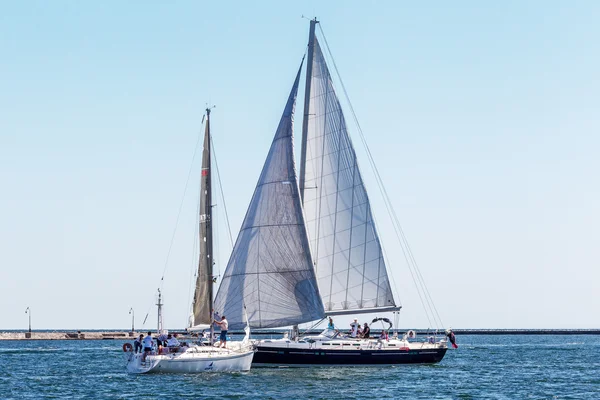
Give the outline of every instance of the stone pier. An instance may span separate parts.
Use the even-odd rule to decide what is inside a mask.
[[[106,331],[102,332],[98,331],[66,331],[40,332],[32,331],[31,334],[28,332],[0,332],[0,340],[85,340],[109,340],[116,339],[127,340],[132,339],[140,334],[136,332],[112,331]]]

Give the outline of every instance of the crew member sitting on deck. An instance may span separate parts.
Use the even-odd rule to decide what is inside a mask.
[[[369,338],[370,336],[370,328],[366,322],[365,321],[364,325],[362,337],[365,338]]]
[[[336,329],[335,328],[335,324],[334,326],[333,320],[330,316],[329,319],[329,321],[327,327],[327,329],[332,330]]]
[[[379,338],[381,340],[388,340],[389,336],[388,338],[388,332],[386,330],[382,330],[380,335]]]
[[[167,341],[167,345],[170,349],[171,352],[176,352],[178,347],[180,346],[180,344],[176,337],[170,334],[169,333]]]

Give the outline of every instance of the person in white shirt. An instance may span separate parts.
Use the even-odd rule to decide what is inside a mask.
[[[152,352],[153,342],[152,333],[148,331],[148,335],[143,339],[143,343],[144,353],[142,359],[144,362],[148,353]]]
[[[358,333],[358,329],[359,325],[358,320],[359,319],[355,318],[353,323],[350,324],[351,328],[352,328],[351,333],[351,337],[356,338]]]
[[[176,337],[170,334],[168,336],[167,342],[167,346],[170,347],[176,347],[180,346],[180,344]]]
[[[221,319],[221,321],[213,320],[214,322],[220,326],[221,330],[219,346],[217,347],[222,347],[226,348],[226,345],[227,337],[226,337],[228,329],[228,321],[227,321],[225,316],[223,315]]]

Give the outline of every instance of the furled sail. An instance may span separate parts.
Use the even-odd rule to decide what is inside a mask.
[[[211,165],[210,148],[210,108],[207,111],[207,120],[205,128],[204,147],[202,160],[200,198],[200,232],[199,239],[200,245],[199,252],[200,256],[195,289],[193,307],[193,328],[202,325],[208,327],[212,322],[212,312],[211,314],[213,289],[212,232],[211,223],[212,225],[211,188],[211,176],[210,169]]]
[[[309,90],[310,94],[309,109],[305,113],[308,122],[303,192],[303,205],[319,289],[327,315],[397,309],[388,277],[366,190],[357,163],[355,151],[347,131],[345,119],[338,99],[334,90],[331,77],[318,41],[314,37],[312,60],[312,73]]]
[[[215,301],[215,310],[228,318],[230,329],[239,329],[245,326],[244,305],[252,328],[266,328],[287,326],[317,320],[325,315],[313,268],[295,169],[293,145],[293,117],[300,73],[299,71],[290,94],[249,207],[224,274]]]

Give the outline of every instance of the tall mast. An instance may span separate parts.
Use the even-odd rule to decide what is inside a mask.
[[[207,107],[206,110],[207,115],[205,149],[207,155],[206,164],[202,166],[202,175],[206,177],[206,198],[205,209],[200,212],[205,214],[206,222],[205,231],[206,243],[206,258],[208,262],[207,267],[208,293],[210,316],[210,344],[213,345],[214,327],[212,321],[214,313],[213,311],[214,307],[213,290],[214,290],[213,261],[213,246],[212,223],[212,191],[211,180],[212,176],[211,163],[211,147],[210,124],[210,116],[211,108]]]
[[[213,303],[213,287],[214,283],[213,268],[214,263],[213,258],[212,203],[212,194],[211,183],[212,179],[211,166],[211,152],[210,119],[211,108],[207,108],[202,160],[200,182],[199,228],[199,254],[198,267],[194,297],[193,310],[193,318],[192,327],[204,326],[208,324],[211,330],[211,339],[212,341]]]
[[[162,307],[163,306],[162,299],[162,295],[160,289],[158,289],[158,297],[157,304],[158,308],[157,325],[157,336],[158,336],[162,333],[163,329]]]
[[[302,131],[301,154],[300,164],[299,185],[301,200],[304,205],[305,175],[307,138],[308,136],[308,125],[311,90],[312,69],[313,63],[314,46],[315,36],[315,27],[318,22],[315,17],[310,23],[307,65],[305,89],[304,107]]]
[[[304,205],[305,177],[306,159],[306,152],[308,132],[308,122],[310,110],[311,85],[314,48],[315,34],[315,27],[318,22],[315,17],[310,23],[308,49],[307,65],[305,87],[304,107],[302,131],[301,152],[300,164],[299,185],[300,196],[302,205]],[[298,325],[293,325],[292,332],[292,339],[295,340],[299,334]]]

